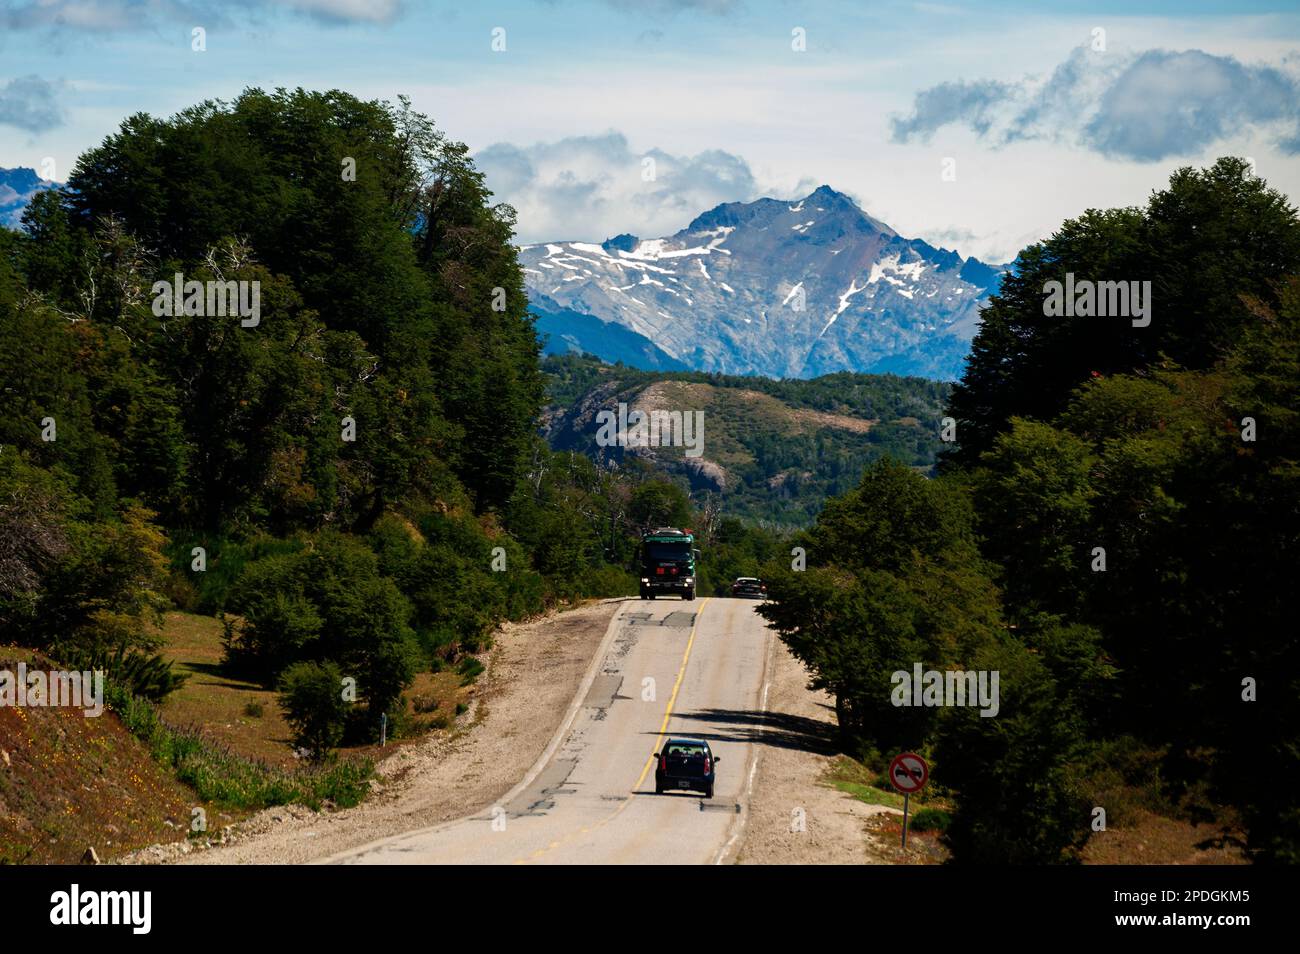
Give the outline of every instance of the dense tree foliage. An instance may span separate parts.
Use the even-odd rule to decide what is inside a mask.
[[[844,748],[875,764],[906,748],[931,752],[938,781],[961,789],[961,809],[948,832],[958,856],[966,860],[1063,861],[1082,841],[1083,806],[1076,787],[1054,783],[1068,777],[1083,742],[1084,691],[1093,692],[1110,676],[1088,630],[1065,631],[1050,623],[1051,635],[1016,633],[1007,625],[992,567],[980,557],[968,489],[953,479],[929,480],[888,458],[870,467],[856,490],[829,503],[813,528],[797,542],[806,549],[807,569],[771,568],[768,573],[771,601],[759,609],[812,674],[812,686],[832,693]],[[980,670],[999,672],[999,710],[989,719],[973,708],[901,706],[896,702],[894,673],[912,674],[917,663],[923,671]],[[1092,668],[1095,680],[1078,679],[1079,667]]]
[[[936,782],[959,806],[946,837],[959,861],[1040,861],[1072,858],[1091,833],[1091,806],[1107,808],[1097,768],[1112,752],[1141,751],[1145,779],[1170,809],[1195,822],[1245,823],[1251,856],[1261,861],[1300,861],[1300,680],[1300,644],[1287,602],[1300,567],[1300,224],[1294,208],[1235,159],[1223,159],[1207,170],[1180,170],[1144,210],[1094,211],[1064,225],[1052,239],[1025,250],[988,309],[966,373],[951,397],[961,446],[930,484],[893,466],[872,467],[859,489],[829,504],[807,537],[808,571],[776,574],[768,616],[820,685],[834,693],[848,743],[869,754],[917,746],[934,758]],[[895,709],[888,695],[890,671],[926,667],[1000,671],[1002,710],[991,719],[972,709]],[[1140,328],[1125,319],[1045,316],[1045,281],[1078,278],[1150,280],[1153,287],[1152,323]]]
[[[1065,223],[1050,239],[1024,248],[985,309],[962,380],[954,387],[951,409],[958,422],[959,461],[970,466],[991,444],[1016,416],[1048,421],[1064,410],[1073,390],[1095,375],[1106,376],[1143,369],[1166,359],[1190,370],[1206,370],[1218,363],[1256,321],[1250,300],[1277,307],[1279,277],[1300,272],[1300,221],[1288,199],[1252,173],[1246,160],[1225,157],[1206,169],[1183,168],[1173,175],[1167,188],[1153,193],[1145,209],[1091,210]],[[1135,328],[1128,317],[1066,317],[1045,315],[1044,286],[1049,281],[1065,282],[1068,272],[1077,280],[1151,282],[1150,325]]]
[[[206,102],[165,121],[136,115],[77,163],[63,204],[34,206],[27,219],[34,237],[74,232],[114,251],[96,256],[116,280],[96,282],[86,318],[132,331],[132,356],[153,359],[168,388],[162,402],[181,407],[188,433],[204,441],[190,467],[208,479],[189,483],[205,499],[193,519],[211,530],[231,520],[266,515],[292,523],[368,521],[410,490],[438,489],[436,459],[458,477],[479,510],[502,505],[512,492],[542,398],[535,339],[512,245],[513,210],[487,204],[489,195],[464,150],[407,107],[360,101],[345,94],[248,90],[230,105]],[[144,301],[143,282],[176,271],[190,279],[261,280],[264,315],[256,333],[234,333],[228,322],[182,317],[157,325],[132,307]],[[92,275],[80,275],[74,257],[55,266],[44,248],[44,270],[74,278],[83,300]],[[346,449],[338,440],[339,420],[347,415],[357,420],[357,441]]]
[[[231,103],[206,102],[166,119],[137,114],[80,159],[66,189],[41,195],[26,211],[23,232],[0,231],[0,522],[0,628],[8,639],[74,656],[157,649],[158,612],[169,605],[226,615],[230,664],[271,686],[293,663],[334,664],[357,682],[365,735],[421,666],[439,666],[482,649],[499,620],[539,612],[550,600],[629,589],[627,527],[616,523],[616,545],[603,540],[596,475],[559,464],[534,436],[545,387],[512,240],[513,210],[494,204],[466,152],[405,103],[363,102],[343,93],[248,90]],[[258,312],[213,312],[208,283],[239,290]],[[177,278],[203,284],[194,303],[157,290]]]

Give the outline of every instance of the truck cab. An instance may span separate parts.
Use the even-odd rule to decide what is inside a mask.
[[[643,533],[639,555],[640,569],[640,595],[642,599],[654,599],[661,594],[676,594],[685,600],[694,600],[696,580],[696,551],[693,546],[694,538],[690,531],[676,528],[660,528]]]

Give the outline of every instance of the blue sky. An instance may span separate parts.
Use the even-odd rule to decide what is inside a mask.
[[[524,0],[454,4],[370,0],[0,0],[0,166],[27,165],[65,177],[80,151],[99,142],[133,111],[166,115],[205,98],[231,98],[246,86],[338,87],[367,98],[409,96],[450,135],[471,145],[498,196],[519,208],[520,240],[599,240],[623,230],[649,237],[674,231],[717,202],[802,194],[827,182],[903,233],[999,262],[1087,207],[1138,204],[1178,166],[1207,163],[1222,154],[1250,155],[1261,175],[1293,197],[1300,197],[1300,18],[1294,2],[914,2],[852,3],[739,0]],[[206,30],[206,52],[191,50],[192,28]],[[656,158],[656,180],[641,177],[645,156]],[[504,29],[505,51],[491,49],[495,28]],[[806,48],[794,50],[794,30],[802,28]]]

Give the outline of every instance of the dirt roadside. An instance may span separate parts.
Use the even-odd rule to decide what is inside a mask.
[[[119,863],[288,864],[321,859],[382,838],[454,819],[495,802],[523,777],[545,749],[563,719],[622,600],[598,602],[522,624],[507,624],[497,635],[481,684],[477,711],[468,714],[469,727],[403,747],[376,767],[379,783],[369,798],[354,809],[319,814],[299,805],[266,809],[224,834],[225,842],[201,850],[184,843],[153,846],[120,859]]]
[[[864,803],[821,782],[836,754],[833,700],[825,693],[808,690],[808,673],[779,640],[774,644],[767,708],[748,814],[734,859],[736,864],[883,864],[889,861],[872,851],[866,838],[866,822],[871,816],[894,810]]]

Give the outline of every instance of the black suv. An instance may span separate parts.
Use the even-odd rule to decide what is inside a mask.
[[[670,738],[665,743],[661,752],[654,753],[658,761],[655,776],[656,794],[662,794],[667,790],[688,790],[701,791],[705,798],[712,798],[714,790],[715,768],[720,759],[713,755],[706,741],[687,738]]]

